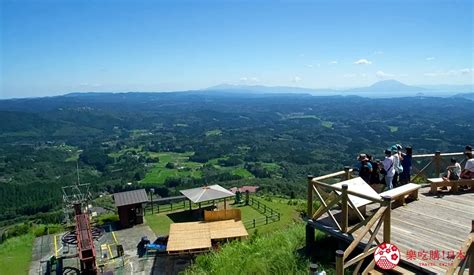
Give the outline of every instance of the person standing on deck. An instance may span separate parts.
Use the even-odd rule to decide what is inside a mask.
[[[461,178],[464,179],[469,179],[474,178],[474,160],[472,151],[472,147],[469,145],[468,144],[465,148],[465,150],[464,154],[466,157],[467,158],[464,169],[461,173]]]
[[[396,187],[400,184],[398,182],[399,180],[399,175],[403,172],[403,168],[401,164],[402,158],[403,160],[401,153],[402,146],[398,144],[391,146],[391,154],[393,157],[393,162],[394,160],[393,166],[395,170],[395,173],[392,182],[393,186]]]
[[[402,153],[402,159],[401,164],[403,168],[403,172],[400,174],[400,178],[399,180],[401,185],[409,183],[411,177],[412,157],[412,147],[408,146],[406,147],[405,148],[405,153]]]
[[[385,172],[385,181],[387,189],[389,190],[393,189],[393,186],[392,181],[395,174],[394,162],[394,158],[391,154],[391,150],[386,149],[388,150],[385,150],[385,158],[383,162],[383,168]]]
[[[370,183],[373,168],[366,154],[359,154],[358,159],[359,163],[357,168],[359,172],[359,176],[367,183]]]

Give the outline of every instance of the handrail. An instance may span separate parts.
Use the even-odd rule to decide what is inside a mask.
[[[461,156],[465,153],[461,152],[456,152],[452,153],[440,153],[440,155],[441,157],[446,156]],[[429,157],[433,157],[437,154],[433,153],[435,154],[426,154],[412,155],[412,158],[422,158]]]
[[[374,249],[372,243],[377,240],[376,234],[383,225],[383,241],[389,243],[391,238],[391,197],[378,198],[348,190],[346,185],[339,187],[321,181],[328,179],[341,176],[346,180],[350,180],[353,169],[349,167],[344,167],[344,171],[340,171],[329,174],[316,177],[308,175],[308,219],[316,221],[320,217],[326,212],[335,223],[337,228],[341,233],[349,235],[356,231],[360,232],[345,251],[340,250],[336,251],[336,274],[344,274],[345,269],[357,263],[354,274],[358,273],[365,258],[373,253]],[[349,202],[347,195],[353,195],[382,205],[374,215],[365,220],[360,217],[361,221],[355,226],[349,229],[347,219]],[[471,264],[468,267],[470,271],[474,270],[474,222],[473,220],[472,231],[460,249],[468,256],[464,261],[456,260],[448,271],[448,274],[453,274],[459,267],[461,271],[466,269],[467,262]],[[419,172],[410,180],[412,180],[424,173],[432,164],[434,167],[434,173],[438,175],[441,172],[443,163],[442,157],[458,156],[462,156],[464,152],[442,153],[438,151],[432,154],[411,155],[413,159],[427,158],[431,158],[429,162],[420,171],[413,165],[411,166]],[[371,234],[369,240],[363,252],[349,259],[349,256],[367,234]],[[338,222],[332,214],[330,209],[335,205],[340,205],[341,214],[341,220]],[[316,198],[322,202],[314,214],[313,212],[313,194],[317,194]],[[365,273],[375,265],[372,261],[365,269],[362,273]],[[307,235],[307,242],[312,238]],[[311,230],[306,232],[311,235]],[[376,225],[374,230],[371,228]]]
[[[377,198],[360,193],[354,191],[348,190],[347,189],[347,193],[361,198],[369,200],[373,202],[379,202],[379,203],[383,202],[383,199],[381,198]],[[317,181],[313,179],[312,181],[316,184],[323,187],[330,189],[334,189],[333,190],[342,192],[344,188],[335,186],[321,182]]]

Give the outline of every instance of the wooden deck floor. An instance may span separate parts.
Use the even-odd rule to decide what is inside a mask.
[[[452,253],[457,254],[462,244],[467,238],[471,230],[471,223],[474,218],[474,191],[456,194],[445,193],[440,196],[433,196],[428,193],[430,187],[420,188],[419,196],[419,200],[408,203],[407,205],[394,208],[392,212],[391,243],[399,247],[402,261],[413,266],[421,267],[425,270],[439,274],[444,274],[452,260],[447,258],[448,253]],[[333,228],[333,223],[327,216],[323,216],[314,223],[315,227],[337,237],[350,241],[351,237],[341,233]],[[370,214],[370,209],[374,209],[378,206],[374,204],[367,207],[368,209],[367,214]],[[416,252],[415,259],[408,257],[409,253]],[[380,230],[378,236],[382,241],[382,230]],[[440,259],[436,259],[435,251],[438,251]],[[356,230],[354,237],[358,234]]]

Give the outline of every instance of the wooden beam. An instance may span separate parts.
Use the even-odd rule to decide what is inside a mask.
[[[322,180],[343,175],[345,174],[345,171],[339,171],[334,173],[333,173],[317,177],[314,178],[314,180]]]
[[[384,220],[383,237],[383,241],[386,243],[390,243],[391,239],[391,199],[393,199],[389,196],[385,196],[383,197],[384,201],[384,205],[386,208],[385,213],[383,218]]]
[[[365,217],[360,212],[356,206],[355,208],[355,206],[351,200],[349,200],[347,201],[351,204],[350,205],[355,212],[358,217],[361,221],[362,222],[364,222],[365,221]],[[379,244],[380,244],[380,240],[379,242],[378,238],[375,238],[376,243]],[[372,230],[369,230],[369,233],[374,234]],[[354,232],[353,230],[352,232]]]
[[[363,274],[368,274],[369,271],[373,269],[374,269],[375,263],[375,261],[371,261],[367,266],[362,273]]]
[[[344,275],[344,269],[343,256],[344,252],[341,250],[337,250],[336,253],[336,275]]]
[[[363,251],[364,254],[371,250],[369,249],[372,243],[376,238],[376,236],[381,227],[383,220],[381,219],[379,219],[379,221],[376,226],[374,230],[374,233],[370,233],[373,235],[369,238],[369,240],[366,246]],[[362,265],[363,261],[360,261],[354,270],[354,274],[357,274],[359,271]],[[373,247],[374,251],[378,247]]]
[[[350,190],[346,190],[349,195],[353,195],[365,199],[369,200],[373,202],[377,202],[379,203],[383,202],[383,200],[378,198],[373,197],[360,193],[355,192]],[[323,187],[337,191],[342,192],[342,187],[339,187],[324,183],[313,179],[313,183],[317,184],[318,186]]]
[[[439,155],[443,157],[448,156],[462,156],[465,154],[462,152],[456,152],[452,153],[442,153]],[[434,157],[435,154],[419,154],[417,155],[412,155],[412,159],[419,158]]]
[[[436,151],[434,156],[433,159],[435,171],[435,175],[438,176],[440,174],[441,168],[441,153],[440,151]]]
[[[376,222],[380,219],[381,219],[382,215],[387,211],[387,207],[385,206],[380,208],[367,224],[366,226],[357,236],[351,243],[345,251],[344,254],[344,259],[346,259],[349,255],[357,246],[375,223]]]
[[[308,175],[307,178],[308,179],[307,184],[307,214],[308,218],[313,216],[313,186],[312,179],[315,178],[311,175]]]
[[[347,193],[348,189],[348,185],[347,184],[343,184],[342,186],[342,190],[341,201],[342,202],[341,209],[341,228],[343,233],[347,233],[348,227],[348,197]]]
[[[344,268],[347,268],[356,263],[362,260],[371,254],[373,254],[377,248],[376,246],[374,247],[368,248],[371,246],[367,246],[368,250],[365,250],[360,254],[356,256],[350,260],[348,261],[344,264]]]
[[[345,178],[345,180],[350,180],[351,178],[351,172],[354,170],[352,169],[348,166],[344,166]]]
[[[324,200],[316,187],[316,186],[313,185],[314,190],[319,199],[324,207],[327,207],[327,205],[325,201]],[[327,211],[327,212],[335,224],[337,226],[338,230],[342,231],[341,228],[341,227],[330,210]]]
[[[326,206],[324,207],[319,207],[315,214],[313,215],[312,220],[317,220],[323,213],[328,211],[332,207],[336,204],[337,204],[340,199],[335,193],[332,193],[328,198],[327,202],[328,201]]]

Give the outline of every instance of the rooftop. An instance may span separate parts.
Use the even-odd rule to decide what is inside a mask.
[[[121,206],[137,204],[142,203],[150,201],[149,200],[147,195],[145,189],[138,189],[140,190],[136,190],[123,192],[113,194],[114,199],[116,208],[117,207],[121,207]]]

